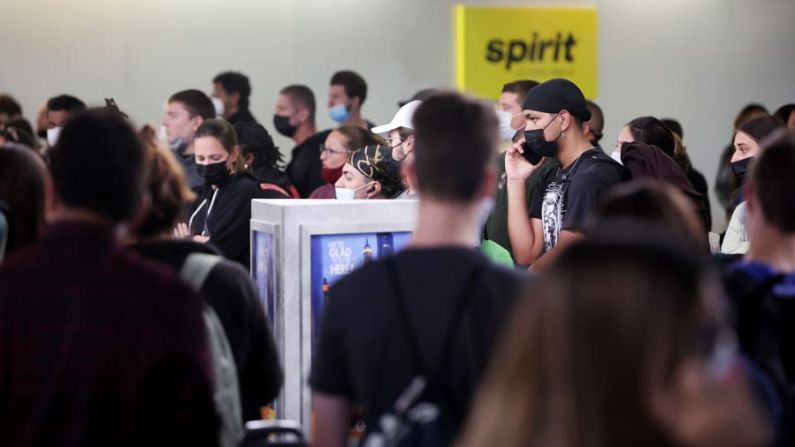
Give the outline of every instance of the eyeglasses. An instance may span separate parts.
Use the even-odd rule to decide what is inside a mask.
[[[330,156],[343,154],[348,154],[349,152],[350,151],[344,150],[337,150],[327,147],[323,146],[325,145],[319,145],[319,150],[321,154],[325,153]]]

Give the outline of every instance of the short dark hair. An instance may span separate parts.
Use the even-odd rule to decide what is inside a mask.
[[[760,143],[767,137],[780,128],[785,128],[787,125],[776,117],[769,115],[759,117],[747,122],[738,129],[739,132],[745,133],[752,137],[756,142]]]
[[[288,97],[291,102],[309,110],[309,119],[313,124],[315,121],[316,103],[314,94],[310,88],[304,85],[293,84],[286,87],[281,90],[280,93]]]
[[[343,70],[335,73],[330,80],[330,85],[341,85],[345,88],[346,95],[350,98],[356,97],[360,98],[360,105],[364,103],[367,96],[367,85],[363,77],[354,71],[348,70]]]
[[[681,138],[683,138],[683,129],[680,123],[676,120],[672,118],[662,118],[661,120],[673,133],[677,135]]]
[[[603,134],[604,124],[604,115],[602,110],[600,106],[594,102],[590,100],[586,100],[586,107],[591,114],[591,118],[588,122],[591,129],[596,129],[600,140]]]
[[[247,121],[234,123],[234,129],[236,133],[242,156],[251,153],[254,157],[253,167],[258,168],[262,167],[275,168],[280,169],[283,162],[283,157],[279,149],[275,144],[271,136],[263,126],[258,123]]]
[[[214,137],[220,142],[225,151],[231,155],[235,150],[239,150],[239,143],[235,129],[229,122],[223,119],[210,119],[204,121],[197,129],[194,136],[194,141],[199,138],[204,137]],[[244,163],[241,156],[238,156],[233,169],[233,174],[242,171]]]
[[[768,115],[769,113],[767,109],[763,105],[756,103],[749,103],[740,110],[737,115],[734,122],[734,129],[738,129],[746,123],[752,119],[753,119],[754,115]]]
[[[635,118],[627,124],[632,135],[635,140],[649,145],[656,146],[673,159],[674,156],[675,142],[672,131],[663,123],[659,119],[650,116]]]
[[[453,92],[448,92],[435,95],[422,102],[415,112],[413,119],[415,134],[415,169],[420,192],[439,199],[460,202],[469,202],[476,198],[483,181],[487,166],[494,155],[498,138],[498,122],[493,110],[478,102]]]
[[[0,200],[6,204],[6,219],[9,225],[9,229],[6,252],[10,253],[35,241],[44,222],[45,200],[45,186],[46,168],[39,156],[28,148],[13,144],[0,145]]]
[[[70,207],[90,210],[103,216],[116,223],[122,222],[132,217],[140,203],[144,187],[144,149],[139,138],[128,122],[118,114],[104,109],[93,109],[76,115],[66,125],[50,155],[50,165],[56,190],[62,203]]]
[[[775,116],[784,122],[787,123],[792,112],[795,111],[795,104],[791,103],[789,104],[783,105],[774,112],[774,116]]]
[[[18,101],[13,97],[9,94],[5,93],[0,93],[0,114],[6,114],[11,117],[22,115],[22,109]]]
[[[517,95],[517,99],[520,105],[522,104],[529,91],[536,86],[539,85],[539,82],[532,80],[517,80],[504,84],[502,89],[502,93],[514,93]]]
[[[220,83],[224,91],[230,94],[239,93],[239,107],[245,109],[249,107],[249,100],[252,90],[248,77],[240,72],[227,71],[219,74],[213,79],[213,83]]]
[[[754,186],[765,220],[780,231],[787,233],[795,233],[795,202],[789,199],[795,196],[795,135],[792,131],[781,129],[763,142],[761,150],[752,167],[750,175],[749,184]]]
[[[47,103],[47,111],[65,111],[71,113],[85,110],[86,106],[84,102],[74,96],[63,94],[50,98]]]
[[[176,102],[183,104],[188,113],[190,118],[197,116],[201,116],[205,120],[215,118],[216,114],[214,106],[211,99],[202,91],[195,89],[188,89],[176,93],[171,96],[168,101],[169,103]]]

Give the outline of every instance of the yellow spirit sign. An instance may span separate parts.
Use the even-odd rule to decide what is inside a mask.
[[[456,9],[456,76],[459,89],[486,98],[498,98],[503,84],[520,79],[529,79],[541,82],[553,78],[564,77],[577,84],[588,98],[595,98],[597,94],[597,11],[593,7],[486,7],[458,5]]]

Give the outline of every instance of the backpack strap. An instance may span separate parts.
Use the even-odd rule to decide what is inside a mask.
[[[203,301],[202,306],[203,316],[206,333],[206,341],[210,356],[213,380],[215,407],[221,421],[218,436],[219,445],[223,447],[234,447],[238,445],[243,424],[239,384],[233,352],[222,324],[217,314],[211,306]],[[211,271],[223,258],[219,256],[205,253],[192,253],[186,258],[179,272],[179,278],[191,287],[194,291],[199,292]]]
[[[185,260],[179,272],[179,278],[189,285],[193,290],[198,292],[202,287],[211,270],[223,259],[221,256],[203,253],[192,253]]]

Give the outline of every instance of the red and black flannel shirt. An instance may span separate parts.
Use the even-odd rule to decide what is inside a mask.
[[[112,227],[98,224],[63,222],[50,226],[37,244],[12,255],[0,269],[0,446],[72,446],[217,445],[218,419],[214,409],[207,358],[207,349],[199,298],[164,267],[122,250],[117,244]]]

